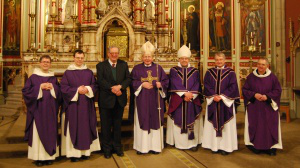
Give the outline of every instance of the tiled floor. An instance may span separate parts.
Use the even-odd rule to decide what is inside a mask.
[[[300,119],[294,120],[288,124],[282,119],[282,126],[283,148],[285,149],[277,151],[277,156],[272,157],[266,154],[262,154],[256,155],[249,151],[245,146],[243,142],[244,120],[244,112],[239,112],[237,116],[237,121],[239,145],[239,150],[234,152],[229,155],[225,156],[218,154],[213,154],[210,150],[204,149],[200,147],[198,151],[194,152],[187,150],[179,150],[169,146],[166,147],[161,154],[155,155],[151,154],[141,155],[137,155],[136,151],[132,150],[125,151],[125,156],[121,158],[115,155],[110,159],[105,159],[101,153],[93,153],[89,160],[72,163],[67,158],[60,158],[51,166],[46,167],[65,167],[69,168],[74,167],[106,167],[110,168],[119,167],[160,168],[173,168],[196,167],[203,168],[201,167],[224,168],[236,168],[240,167],[245,168],[256,168],[260,167],[265,168],[276,168],[282,167],[286,168],[293,167],[300,167]],[[26,156],[15,156],[17,157],[5,158],[0,158],[0,168],[9,167],[32,167],[34,166],[32,161],[27,159]],[[124,143],[132,143],[132,139],[126,139]]]

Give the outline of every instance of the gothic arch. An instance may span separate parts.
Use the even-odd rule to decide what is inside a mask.
[[[104,56],[104,34],[106,31],[109,25],[110,25],[115,21],[117,21],[127,32],[129,36],[129,60],[132,60],[133,58],[134,47],[135,41],[134,42],[135,36],[133,28],[133,24],[131,20],[128,17],[122,10],[122,9],[118,7],[114,7],[113,9],[104,16],[98,24],[98,28],[96,36],[97,52],[100,53],[100,57],[99,60],[103,60]]]

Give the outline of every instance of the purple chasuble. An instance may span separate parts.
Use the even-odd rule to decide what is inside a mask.
[[[170,95],[170,101],[168,115],[173,119],[175,124],[181,128],[181,133],[188,133],[189,140],[194,139],[194,125],[195,121],[199,116],[202,109],[201,104],[202,96],[201,91],[202,93],[201,85],[199,77],[199,71],[195,68],[192,67],[184,68],[178,66],[170,69],[170,91],[169,89]],[[181,98],[176,92],[190,92],[195,94],[199,94],[193,101],[189,102],[184,101],[184,94]]]
[[[248,120],[249,126],[248,126],[250,142],[253,143],[254,147],[257,149],[265,150],[270,149],[273,145],[278,143],[278,129],[279,125],[278,124],[279,118],[278,110],[274,110],[271,105],[269,101],[259,101],[254,98],[255,93],[259,93],[265,95],[272,100],[277,103],[279,110],[281,91],[281,87],[279,82],[276,76],[272,73],[265,77],[260,78],[251,73],[247,78],[244,85],[242,89],[244,98],[244,101],[248,116]]]
[[[204,94],[206,98],[210,98],[218,95],[222,95],[228,99],[235,100],[235,107],[237,107],[240,103],[239,97],[240,98],[237,81],[235,71],[230,68],[225,66],[225,67],[221,69],[213,68],[209,69],[206,73],[204,79]],[[214,101],[209,105],[208,106],[207,110],[208,117],[208,121],[212,123],[216,132],[216,136],[218,137],[222,137],[222,128],[223,130],[225,124],[229,122],[233,117],[233,104],[231,107],[227,107],[222,100],[220,102],[216,102]]]
[[[57,139],[58,132],[57,123],[58,118],[57,118],[59,106],[61,98],[61,95],[58,81],[57,81],[56,77],[52,76],[48,77],[40,76],[33,74],[28,78],[22,91],[24,100],[27,107],[27,116],[25,132],[25,140],[28,140],[28,145],[32,147],[33,127],[33,121],[35,122],[39,137],[44,147],[46,152],[51,156],[56,153]],[[37,100],[40,89],[40,85],[47,82],[52,84],[56,95],[56,99],[51,95],[50,90],[42,90],[42,94],[43,94],[42,98]]]
[[[165,110],[164,105],[164,100],[159,93],[160,99],[160,105],[161,109],[160,112],[161,124],[159,124],[158,95],[158,89],[156,85],[157,80],[153,80],[152,85],[153,83],[153,89],[148,89],[142,88],[138,96],[136,96],[136,102],[138,117],[141,130],[147,130],[150,134],[150,128],[155,130],[159,129],[163,122],[163,118]],[[151,67],[146,67],[143,63],[135,66],[131,72],[132,84],[135,93],[142,83],[142,78],[147,78],[151,71],[152,77],[159,77],[159,83],[160,81],[165,95],[167,90],[169,81],[168,77],[161,66],[157,64],[152,63]]]
[[[96,113],[94,99],[78,93],[78,101],[71,101],[73,97],[74,97],[76,93],[78,88],[82,85],[91,87],[95,96],[98,87],[92,71],[88,69],[84,69],[82,70],[66,70],[62,78],[61,83],[61,90],[63,95],[65,116],[65,128],[64,132],[66,137],[67,125],[69,122],[69,128],[71,139],[75,149],[82,150],[86,150],[90,149],[90,145],[92,144],[93,140],[97,139],[97,128]]]

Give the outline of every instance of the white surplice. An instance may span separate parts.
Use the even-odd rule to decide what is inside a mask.
[[[147,153],[151,150],[157,152],[161,152],[164,147],[163,142],[163,126],[159,127],[161,128],[156,130],[151,129],[149,134],[147,130],[142,130],[139,123],[137,110],[137,106],[135,106],[134,117],[134,138],[133,149],[143,153]],[[138,96],[141,90],[143,89],[142,86],[140,86],[135,93],[135,96]],[[161,95],[163,99],[165,96],[164,92],[160,91],[160,95]]]
[[[227,99],[227,98],[221,95],[222,100],[227,107],[233,106],[233,117],[229,122],[225,124],[223,129],[222,132],[222,137],[216,137],[216,132],[213,126],[213,124],[208,121],[208,115],[207,113],[208,109],[208,105],[210,105],[213,101],[213,97],[206,99],[207,102],[205,119],[204,126],[203,136],[202,147],[205,148],[211,149],[213,151],[217,152],[218,150],[222,150],[228,152],[233,152],[233,151],[238,149],[237,135],[236,122],[236,113],[235,109],[234,100]]]

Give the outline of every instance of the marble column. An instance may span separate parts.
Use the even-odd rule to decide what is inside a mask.
[[[0,35],[0,104],[4,104],[3,88],[3,64],[2,53],[3,45],[2,41],[3,43],[3,37],[1,32]],[[4,6],[3,2],[5,1],[0,0],[0,10],[1,8],[0,17],[0,29],[3,30],[3,18],[2,13]]]
[[[141,27],[141,0],[135,0],[134,13],[134,23],[136,27]]]
[[[96,25],[96,13],[95,12],[97,4],[96,6],[96,0],[91,0],[90,3],[91,3],[90,8],[90,21],[93,25],[94,22]]]
[[[285,102],[289,102],[289,91],[287,87],[286,78],[286,49],[286,39],[285,34],[286,30],[285,25],[285,0],[279,0],[275,1],[272,1],[273,5],[272,4],[273,10],[274,18],[271,20],[275,22],[273,24],[274,28],[273,29],[274,33],[272,33],[274,40],[274,56],[276,56],[272,58],[272,65],[274,65],[274,68],[272,68],[277,76],[282,86],[282,90],[283,90],[281,98],[281,101]]]

